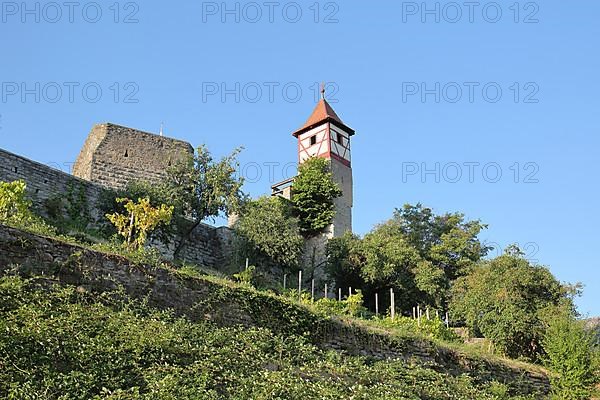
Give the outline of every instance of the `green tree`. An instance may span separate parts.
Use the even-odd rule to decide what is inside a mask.
[[[362,289],[368,299],[372,299],[374,291],[380,292],[394,287],[398,292],[397,304],[406,311],[410,311],[415,304],[443,309],[447,307],[449,289],[452,283],[457,277],[466,274],[489,250],[479,242],[478,235],[485,226],[478,221],[466,221],[463,214],[454,214],[434,215],[433,211],[418,204],[416,206],[408,205],[396,210],[392,219],[376,227],[362,239],[350,236],[331,240],[327,248],[328,256],[327,270],[330,277],[343,286],[350,286]]]
[[[600,377],[599,349],[591,332],[585,328],[583,321],[576,320],[569,311],[554,313],[549,319],[549,323],[542,342],[545,354],[543,363],[557,374],[550,377],[553,389],[553,398],[564,400],[581,400],[590,398],[591,390]]]
[[[119,234],[124,237],[126,246],[140,249],[145,245],[148,233],[155,229],[159,224],[169,224],[173,213],[173,206],[162,205],[157,208],[151,206],[149,199],[140,199],[136,202],[126,198],[118,199],[116,201],[123,204],[127,213],[123,214],[117,213],[105,215],[115,226]]]
[[[535,360],[542,352],[541,342],[545,331],[544,320],[546,315],[557,307],[569,307],[573,310],[572,299],[575,294],[574,288],[560,284],[547,268],[530,264],[517,247],[510,247],[502,256],[483,262],[472,270],[470,274],[457,280],[453,285],[451,307],[453,319],[465,323],[473,334],[482,335],[491,340],[502,353],[512,358],[525,357]]]
[[[157,185],[144,182],[132,182],[128,187],[128,195],[148,197],[153,205],[167,204],[174,207],[176,230],[182,232],[182,238],[175,251],[176,257],[187,242],[198,225],[207,220],[238,211],[246,198],[242,191],[243,179],[237,175],[238,165],[237,157],[241,149],[236,149],[229,155],[216,161],[205,146],[199,146],[194,155],[179,161],[167,170],[167,176],[163,182]]]
[[[301,164],[298,170],[298,174],[293,183],[291,200],[294,208],[294,213],[298,218],[301,232],[307,237],[313,236],[319,233],[331,223],[335,215],[335,211],[334,200],[342,195],[342,191],[333,180],[330,162],[326,159],[314,157]]]
[[[205,146],[199,146],[195,155],[177,163],[167,171],[168,175],[166,182],[167,186],[167,191],[173,198],[181,202],[184,214],[191,217],[197,224],[207,219],[213,219],[221,215],[237,211],[245,198],[241,189],[243,185],[243,178],[236,175],[239,164],[237,158],[242,148],[237,149],[217,162]]]
[[[409,244],[404,235],[399,232],[397,225],[389,221],[378,226],[361,239],[351,234],[330,240],[327,246],[328,260],[326,270],[329,276],[340,286],[344,287],[349,286],[363,290],[370,307],[374,308],[373,298],[375,293],[379,293],[382,298],[386,296],[390,287],[396,291],[396,303],[399,310],[409,312],[415,304],[435,306],[440,307],[446,288],[444,272],[428,261],[423,259],[415,248]]]
[[[341,237],[333,238],[327,242],[326,249],[327,261],[325,265],[325,269],[327,274],[331,280],[336,282],[339,287],[349,287],[367,289],[368,293],[367,285],[362,275],[362,254],[360,250],[361,240],[359,236],[347,231]]]
[[[431,209],[424,207],[420,204],[414,205],[405,205],[400,209],[396,209],[392,220],[399,228],[399,232],[404,235],[408,243],[418,250],[421,257],[444,270],[449,282],[467,273],[472,266],[486,255],[490,249],[480,242],[478,238],[479,233],[488,227],[479,221],[466,221],[464,215],[460,213],[448,213],[441,215],[435,215]]]
[[[298,266],[303,244],[303,238],[300,233],[297,219],[292,216],[292,210],[288,200],[278,197],[262,197],[257,200],[249,202],[244,206],[234,227],[236,235],[236,251],[240,260],[247,258],[254,264],[262,268],[279,267],[285,270],[295,270]]]
[[[242,192],[243,178],[238,176],[237,172],[239,164],[237,158],[242,149],[237,149],[228,155],[216,161],[205,146],[199,146],[195,154],[178,161],[172,166],[167,169],[165,179],[159,183],[153,183],[145,181],[130,181],[124,190],[116,192],[108,192],[101,201],[101,208],[104,213],[124,212],[123,206],[114,200],[118,198],[148,198],[152,207],[159,207],[163,204],[174,207],[172,222],[168,225],[162,225],[153,233],[164,241],[171,239],[172,234],[179,234],[183,237],[175,250],[176,257],[191,237],[195,229],[204,221],[237,212],[246,200],[246,195]],[[111,233],[109,228],[107,234]]]
[[[405,310],[411,309],[418,301],[418,296],[416,292],[415,280],[413,272],[415,268],[422,260],[414,247],[410,246],[402,235],[398,235],[397,226],[389,222],[378,226],[364,237],[359,248],[360,257],[354,257],[360,260],[361,275],[366,283],[370,285],[370,289],[381,292],[393,287],[398,292],[397,299],[397,305]]]

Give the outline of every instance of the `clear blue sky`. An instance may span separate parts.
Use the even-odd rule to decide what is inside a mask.
[[[278,163],[273,180],[283,179],[283,165],[296,160],[296,143],[289,134],[303,123],[314,107],[315,82],[328,81],[330,98],[336,111],[357,133],[353,140],[355,206],[354,211],[355,232],[364,233],[403,204],[421,202],[439,212],[457,211],[490,224],[482,239],[504,246],[515,242],[528,247],[531,257],[546,265],[563,281],[585,283],[585,294],[578,302],[582,312],[600,316],[600,285],[598,189],[598,123],[600,3],[548,0],[537,3],[520,2],[518,16],[512,2],[482,3],[477,8],[456,10],[456,3],[439,1],[439,15],[423,13],[419,2],[290,2],[273,3],[225,2],[233,14],[223,13],[221,2],[118,2],[118,16],[113,2],[79,3],[71,8],[27,1],[27,12],[20,3],[3,2],[0,26],[2,97],[0,101],[0,147],[65,169],[74,161],[87,134],[95,122],[112,122],[158,133],[162,121],[167,135],[206,145],[217,155],[224,155],[238,145],[246,147],[241,157],[246,173],[255,175],[255,163],[262,166],[263,175],[245,187],[254,197],[268,192],[271,182],[267,163]],[[212,82],[234,91],[222,98]],[[421,98],[421,83],[429,93]],[[436,2],[427,2],[427,8],[434,10]],[[421,176],[423,169],[435,171]],[[496,100],[498,87],[503,96]],[[240,84],[236,102],[236,83]]]

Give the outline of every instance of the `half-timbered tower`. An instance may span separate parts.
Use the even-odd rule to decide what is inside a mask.
[[[323,89],[323,95],[313,112],[304,125],[292,134],[298,141],[298,160],[300,164],[311,157],[322,157],[330,160],[334,180],[343,191],[343,195],[335,200],[336,212],[332,225],[328,233],[329,237],[340,237],[344,232],[352,230],[353,185],[351,159],[351,137],[355,134],[354,130],[347,126],[336,113],[325,98]]]

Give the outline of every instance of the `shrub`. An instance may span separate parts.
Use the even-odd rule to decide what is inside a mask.
[[[250,266],[249,267],[240,272],[233,275],[233,276],[238,282],[243,283],[249,285],[254,285],[255,283],[256,266]]]
[[[31,214],[29,210],[31,204],[29,200],[26,199],[26,185],[24,181],[21,180],[8,183],[6,182],[0,182],[0,222],[11,223],[18,223],[31,218]]]
[[[416,319],[401,316],[393,319],[389,316],[385,318],[375,319],[376,323],[384,327],[396,329],[407,334],[419,334],[430,338],[448,341],[459,341],[460,339],[453,331],[447,328],[444,322],[438,319],[434,319],[428,320],[422,317],[420,321]]]
[[[585,328],[583,322],[575,320],[567,314],[560,313],[551,319],[543,340],[543,346],[545,353],[544,361],[545,365],[556,373],[551,379],[554,399],[573,400],[588,399],[591,393],[591,389],[598,380],[598,371],[600,367],[598,363],[598,348],[594,341],[592,334]]]
[[[8,183],[6,182],[0,182],[0,222],[9,225],[19,228],[35,232],[44,235],[56,235],[56,230],[47,224],[39,217],[34,214],[30,209],[31,203],[26,196],[26,183],[21,180]]]
[[[511,248],[503,255],[478,266],[467,276],[456,281],[453,287],[453,298],[451,304],[451,313],[454,319],[465,323],[472,334],[490,339],[503,354],[513,358],[524,357],[535,361],[540,354],[542,349],[541,342],[545,330],[544,321],[547,310],[566,304],[571,310],[573,289],[560,283],[547,268],[529,263],[516,248]]]
[[[138,203],[126,198],[122,198],[116,200],[124,204],[127,214],[107,214],[106,216],[115,226],[119,234],[124,237],[126,246],[137,249],[141,248],[145,245],[148,233],[155,229],[158,225],[163,224],[168,225],[171,219],[174,207],[163,205],[157,208],[150,205],[149,199],[138,199]]]
[[[314,302],[314,310],[319,313],[329,316],[340,316],[363,317],[367,313],[367,309],[363,305],[363,297],[361,292],[349,296],[341,301],[329,298],[323,298]]]
[[[265,272],[271,267],[278,267],[284,270],[295,270],[298,266],[303,244],[303,239],[299,232],[297,219],[292,217],[289,201],[278,197],[263,197],[246,204],[235,227],[236,238],[235,245],[238,262],[247,258]]]

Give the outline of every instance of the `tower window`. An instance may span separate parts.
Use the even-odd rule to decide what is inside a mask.
[[[125,157],[127,158],[128,156],[128,150],[126,150],[124,156]]]
[[[311,137],[310,138],[310,146],[312,146],[316,144],[316,135],[315,135]]]
[[[337,142],[342,145],[344,144],[344,140],[343,140],[344,138],[342,134],[338,133],[337,134]]]

